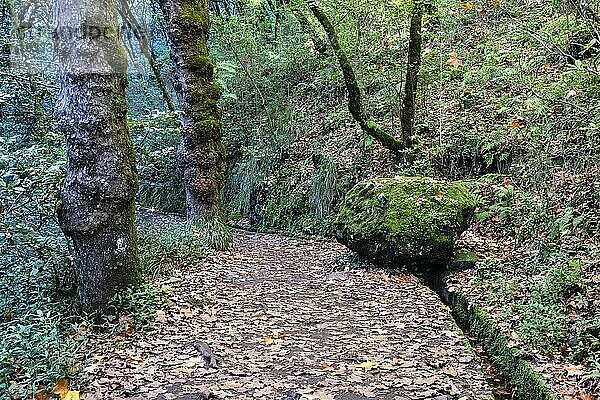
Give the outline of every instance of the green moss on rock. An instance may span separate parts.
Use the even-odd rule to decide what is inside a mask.
[[[465,250],[461,250],[455,252],[452,258],[448,264],[448,270],[462,270],[472,268],[474,268],[478,260],[478,255],[474,252]]]
[[[477,203],[464,184],[458,182],[445,182],[423,177],[397,177],[395,178],[380,178],[360,182],[347,194],[342,204],[334,227],[337,239],[364,258],[389,266],[399,266],[403,264],[444,264],[451,258],[454,244],[458,236],[468,227]]]
[[[470,304],[465,296],[461,293],[453,294],[452,309],[459,323],[467,327],[479,340],[493,365],[497,368],[501,375],[507,378],[518,399],[537,400],[553,400],[557,398],[548,388],[542,376],[532,370],[531,365],[519,356],[515,350],[511,348],[505,335],[497,329],[492,318],[477,304]]]

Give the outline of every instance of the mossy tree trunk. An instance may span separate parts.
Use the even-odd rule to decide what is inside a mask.
[[[178,150],[178,165],[186,195],[187,217],[190,223],[199,226],[208,238],[211,246],[218,249],[227,248],[231,241],[230,233],[223,219],[221,193],[224,182],[226,156],[224,147],[222,143],[221,112],[218,105],[221,90],[213,81],[214,67],[209,57],[207,43],[209,32],[209,10],[207,0],[159,0],[166,22],[171,53],[179,79],[176,88],[179,93],[183,114],[182,120],[183,130],[182,141]]]
[[[316,51],[320,54],[324,54],[326,51],[326,43],[319,34],[314,28],[304,10],[300,7],[294,2],[290,0],[282,0],[283,4],[296,19],[303,33],[309,36],[313,44]]]
[[[415,116],[415,108],[418,79],[421,61],[422,43],[422,38],[423,2],[419,0],[416,0],[414,6],[411,16],[408,54],[407,71],[404,89],[403,105],[401,118],[402,138],[405,144],[410,147],[412,144],[412,138]]]
[[[126,125],[127,105],[125,97],[127,60],[119,32],[117,0],[56,0],[53,8],[55,48],[58,60],[61,86],[56,108],[56,115],[59,126],[65,137],[67,154],[67,174],[58,211],[60,225],[65,234],[73,240],[78,287],[78,295],[84,307],[92,311],[106,312],[109,301],[117,292],[138,282],[141,278],[135,223],[135,200],[138,184],[134,150]]]
[[[350,113],[364,132],[379,141],[383,146],[396,153],[404,149],[405,144],[383,129],[380,125],[367,115],[363,107],[361,91],[353,68],[345,52],[340,43],[336,32],[334,26],[315,0],[309,0],[308,3],[313,14],[324,30],[335,53],[343,74],[348,95],[348,105]]]

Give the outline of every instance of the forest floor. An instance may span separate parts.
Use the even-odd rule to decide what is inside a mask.
[[[85,399],[272,399],[276,400],[313,399],[359,400],[364,399],[420,399],[459,400],[493,398],[480,362],[465,337],[435,293],[413,276],[391,275],[376,269],[358,269],[351,253],[339,244],[273,235],[235,231],[233,251],[212,254],[197,266],[177,269],[161,288],[168,293],[169,305],[156,313],[156,321],[150,330],[130,331],[118,336],[95,334],[91,338],[94,357],[85,368],[91,381]],[[206,368],[205,358],[207,345],[215,356],[213,366]]]

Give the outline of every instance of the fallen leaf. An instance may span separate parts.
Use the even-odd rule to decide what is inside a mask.
[[[64,397],[62,396],[61,395],[61,400],[80,400],[79,391],[68,391]]]
[[[66,395],[69,391],[69,387],[68,380],[66,379],[60,379],[54,387],[51,392],[52,394],[56,394],[61,396],[61,398]]]
[[[37,400],[49,400],[53,397],[45,390],[42,390],[34,395],[34,399]]]
[[[509,126],[509,128],[516,129],[520,129],[524,127],[526,123],[526,121],[521,117],[517,116],[516,115]]]
[[[377,364],[374,362],[369,360],[358,364],[354,364],[354,368],[359,369],[363,369],[366,371],[371,370],[369,369],[377,368]]]
[[[569,364],[564,366],[564,368],[567,372],[567,376],[581,376],[583,373],[583,367],[578,365]]]
[[[473,3],[472,3],[469,1],[468,1],[460,4],[463,9],[463,11],[467,12],[471,10],[473,7]]]
[[[357,387],[356,390],[359,393],[368,398],[376,398],[377,394],[370,389],[371,388],[363,387]]]
[[[452,66],[455,70],[456,69],[460,66],[463,65],[463,61],[459,59],[458,60],[458,56],[456,52],[453,52],[448,54],[448,60],[446,61],[446,65]]]
[[[162,323],[167,322],[166,315],[167,314],[163,311],[159,310],[156,311],[155,321],[158,322]]]
[[[269,336],[265,337],[264,337],[263,341],[265,346],[275,345],[277,343],[275,339],[274,339]]]

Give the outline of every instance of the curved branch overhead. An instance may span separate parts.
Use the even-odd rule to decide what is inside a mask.
[[[386,148],[394,152],[398,152],[406,148],[406,144],[397,139],[392,135],[384,130],[376,121],[366,114],[364,110],[360,88],[358,84],[354,70],[344,50],[339,42],[338,36],[332,23],[316,1],[312,0],[308,2],[309,8],[324,30],[334,51],[343,74],[346,88],[348,92],[348,107],[351,114],[364,132],[377,140]]]

